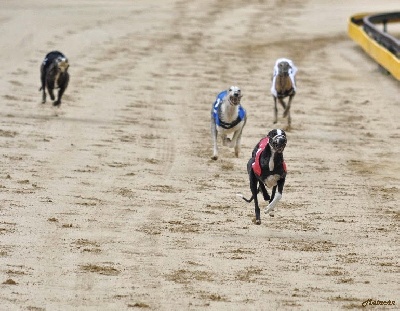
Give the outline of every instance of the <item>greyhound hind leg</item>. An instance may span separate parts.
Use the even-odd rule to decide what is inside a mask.
[[[258,182],[254,172],[251,171],[250,176],[249,174],[250,182],[250,190],[251,190],[254,201],[255,207],[255,224],[260,225],[261,223],[260,214],[260,210],[257,196],[258,190],[257,186]]]

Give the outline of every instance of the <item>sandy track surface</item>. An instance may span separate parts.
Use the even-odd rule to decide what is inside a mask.
[[[385,74],[346,36],[347,18],[352,14],[367,11],[394,11],[398,1],[349,1],[346,5],[324,4],[319,1],[133,1],[70,1],[63,3],[21,0],[16,2],[3,1],[0,16],[1,69],[0,92],[2,105],[0,127],[1,164],[0,185],[0,310],[270,310],[300,309],[304,310],[357,309],[368,299],[400,302],[399,272],[400,126],[400,83]],[[273,65],[277,57],[290,57],[298,67],[298,91],[292,106],[292,120],[285,156],[289,171],[283,196],[274,219],[262,214],[262,225],[252,224],[254,206],[234,197],[237,191],[249,196],[246,163],[255,144],[273,127],[285,128],[287,122],[281,118],[273,125],[273,102],[269,92]],[[217,93],[231,85],[239,85],[244,95],[242,102],[248,113],[248,122],[244,130],[241,156],[235,159],[232,149],[221,147],[219,161],[213,161],[209,125],[209,111]],[[39,68],[45,54],[56,48],[69,56],[71,81],[60,108],[40,103]]]

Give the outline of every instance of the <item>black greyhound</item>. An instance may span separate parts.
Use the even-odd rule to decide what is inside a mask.
[[[287,141],[286,135],[284,131],[280,129],[273,129],[268,133],[267,137],[263,138],[255,147],[252,153],[252,156],[248,162],[247,167],[250,183],[250,187],[252,195],[250,199],[244,198],[242,194],[237,194],[246,201],[250,202],[254,199],[255,206],[256,224],[261,224],[260,213],[260,209],[258,203],[257,195],[261,189],[265,201],[269,201],[269,204],[265,210],[265,214],[269,212],[270,216],[274,216],[274,209],[280,199],[281,199],[287,171],[283,156],[283,151],[286,145]],[[265,187],[272,188],[272,192],[271,197]]]
[[[40,71],[41,73],[41,87],[38,91],[42,91],[42,103],[46,103],[46,87],[48,91],[51,99],[51,100],[55,100],[54,89],[59,89],[57,99],[53,104],[55,106],[59,106],[61,103],[61,99],[68,85],[69,81],[69,76],[68,69],[69,65],[68,60],[62,52],[56,51],[52,51],[46,55],[41,65]]]

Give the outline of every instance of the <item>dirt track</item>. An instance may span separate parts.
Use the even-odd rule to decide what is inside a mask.
[[[399,82],[381,73],[374,62],[346,36],[347,18],[352,14],[367,11],[394,11],[399,1],[352,1],[344,6],[311,1],[155,1],[94,1],[75,0],[62,3],[23,0],[16,2],[2,1],[0,16],[1,72],[0,91],[2,105],[0,129],[1,163],[0,196],[0,310],[286,310],[358,309],[368,299],[400,302],[399,272],[400,170]],[[272,128],[273,102],[269,92],[273,64],[278,57],[290,57],[298,67],[298,91],[292,106],[292,127],[289,131],[285,157],[289,171],[283,196],[274,219],[262,214],[262,225],[252,224],[253,206],[235,197],[236,192],[249,194],[246,165],[254,145]],[[212,150],[209,129],[209,111],[216,94],[231,85],[239,85],[244,95],[242,102],[249,114],[242,140],[242,155],[234,159],[233,149],[221,148],[219,161],[211,161]],[[39,68],[44,55],[52,49],[62,50],[69,58],[71,82],[60,108],[40,104]],[[276,126],[285,128],[285,120],[280,118]]]

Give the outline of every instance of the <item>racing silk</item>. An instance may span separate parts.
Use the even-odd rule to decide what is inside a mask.
[[[265,137],[260,141],[258,151],[257,149],[255,160],[252,164],[252,167],[254,172],[257,176],[261,176],[261,170],[262,172],[259,159],[260,161],[260,156],[265,149],[269,142],[269,137]]]
[[[220,108],[221,104],[225,99],[229,91],[225,90],[218,94],[218,95],[214,104],[213,112],[213,116],[217,126],[219,126],[225,129],[230,129],[234,127],[241,122],[244,118],[246,113],[242,106],[240,104],[238,107],[238,118],[234,121],[232,123],[228,123],[221,120],[219,116],[220,112]]]
[[[266,137],[262,139],[259,144],[259,147],[256,153],[255,160],[252,164],[252,168],[255,174],[260,177],[262,172],[262,169],[260,163],[260,157],[262,153],[265,149],[269,142],[269,137]],[[283,164],[282,162],[284,172],[287,172],[287,167],[285,162],[283,160]]]

